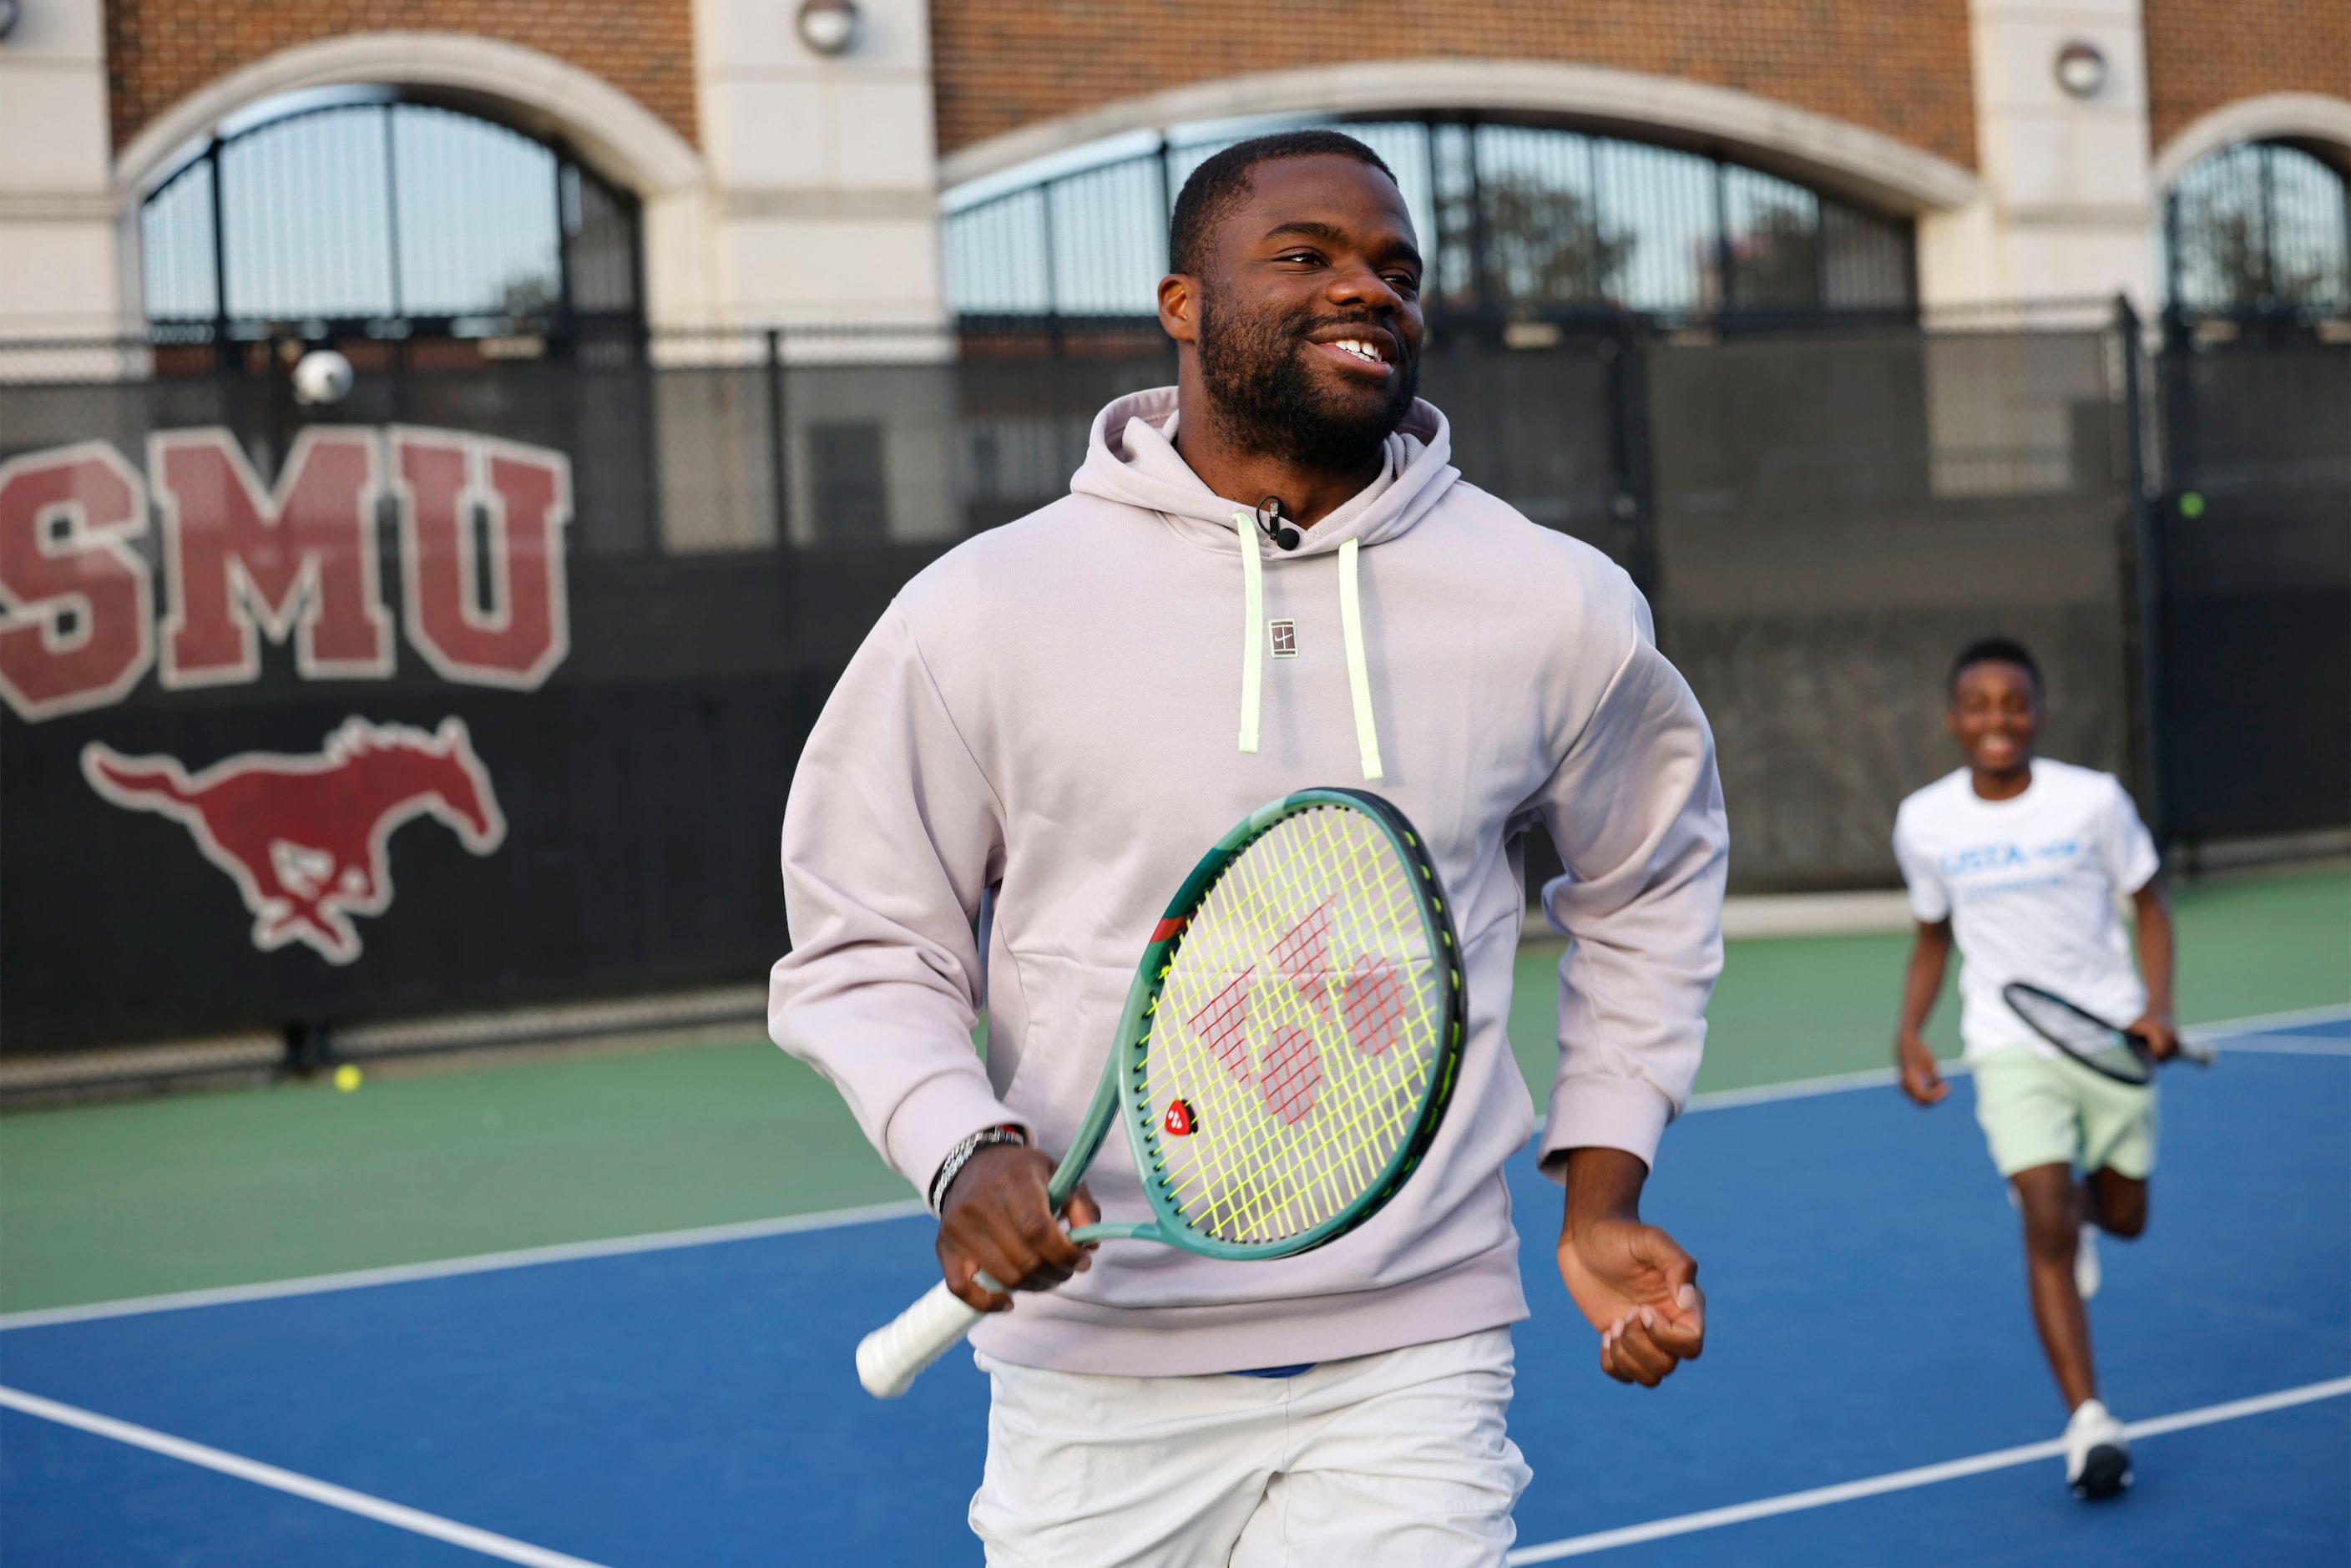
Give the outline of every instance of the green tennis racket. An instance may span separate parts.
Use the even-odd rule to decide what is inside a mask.
[[[1224,1260],[1278,1259],[1325,1245],[1366,1222],[1400,1189],[1433,1142],[1454,1087],[1467,1025],[1461,956],[1438,877],[1417,833],[1393,805],[1365,791],[1314,788],[1262,807],[1223,836],[1186,879],[1145,947],[1092,1102],[1048,1190],[1061,1212],[1116,1120],[1123,1124],[1152,1215],[1147,1220],[1082,1226],[1072,1240],[1146,1239]],[[941,1282],[857,1348],[860,1380],[877,1397],[900,1396],[921,1371],[962,1340],[981,1316]]]

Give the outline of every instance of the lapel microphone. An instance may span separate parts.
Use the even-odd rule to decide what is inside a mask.
[[[1267,496],[1258,505],[1256,510],[1257,519],[1261,529],[1281,550],[1288,552],[1296,550],[1302,541],[1301,530],[1283,518],[1283,504],[1278,496]]]

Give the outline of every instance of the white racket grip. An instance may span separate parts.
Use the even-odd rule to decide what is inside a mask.
[[[900,1397],[924,1370],[962,1341],[985,1313],[964,1303],[942,1281],[887,1325],[865,1336],[856,1352],[859,1378],[866,1390],[879,1399]]]

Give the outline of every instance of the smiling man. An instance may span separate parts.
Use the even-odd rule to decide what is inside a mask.
[[[1246,141],[1204,162],[1176,202],[1159,318],[1178,346],[1179,384],[1120,399],[1100,413],[1070,497],[955,549],[904,590],[844,674],[802,756],[785,820],[783,860],[793,946],[772,977],[770,1032],[839,1083],[871,1139],[937,1209],[943,1277],[987,1317],[972,1336],[993,1392],[987,1469],[970,1516],[993,1563],[1499,1564],[1528,1469],[1504,1429],[1514,1375],[1510,1325],[1527,1316],[1503,1165],[1536,1131],[1534,1108],[1505,1038],[1513,958],[1527,907],[1519,841],[1548,831],[1569,873],[1541,890],[1549,918],[1573,938],[1561,965],[1557,1068],[1536,1156],[1566,1193],[1556,1258],[1609,1376],[1653,1386],[1703,1346],[1703,1305],[1691,1257],[1637,1212],[1649,1162],[1697,1074],[1719,944],[1727,837],[1710,733],[1687,685],[1656,650],[1646,607],[1622,570],[1460,479],[1443,415],[1417,399],[1422,261],[1397,184],[1369,148],[1332,131]],[[1451,1110],[1423,1166],[1374,1220],[1327,1248],[1276,1262],[1228,1263],[1148,1246],[1077,1249],[1062,1224],[1146,1213],[1131,1160],[1114,1145],[1058,1221],[1045,1187],[1099,1077],[1136,956],[1192,862],[1230,823],[1290,789],[1331,783],[1375,789],[1416,824],[1444,879],[1464,947],[1469,1028]],[[985,1007],[985,1061],[968,1040]]]

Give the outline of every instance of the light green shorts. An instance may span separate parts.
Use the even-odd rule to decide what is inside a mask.
[[[2113,1082],[2084,1067],[2019,1047],[1970,1060],[1979,1123],[1985,1134],[1992,1159],[2003,1178],[2040,1166],[2067,1163],[2089,1172],[2109,1167],[2126,1178],[2146,1179],[2153,1169],[2158,1142],[2158,1113],[2157,1090]]]

